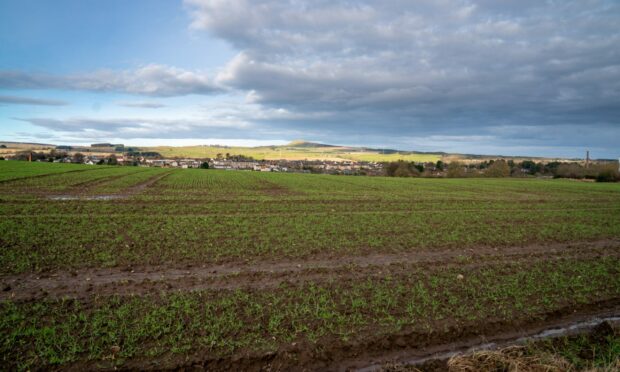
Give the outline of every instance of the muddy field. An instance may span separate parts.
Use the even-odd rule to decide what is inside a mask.
[[[620,314],[620,185],[532,179],[405,179],[166,169],[35,164],[0,161],[0,335],[2,365],[9,369],[145,369],[202,368],[213,370],[247,369],[370,370],[400,366],[409,361],[490,342],[507,342],[552,328]]]

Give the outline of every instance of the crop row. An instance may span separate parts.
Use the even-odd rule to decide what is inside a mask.
[[[126,167],[106,167],[92,166],[76,172],[58,173],[47,175],[43,177],[36,177],[26,178],[4,183],[0,187],[0,192],[6,193],[18,191],[20,194],[37,193],[51,193],[64,192],[73,189],[78,192],[88,191],[91,185],[97,185],[114,180],[121,177],[130,176],[138,172],[143,172],[146,170]]]
[[[246,289],[151,295],[140,297],[95,297],[85,302],[66,300],[20,303],[5,302],[0,304],[0,354],[3,366],[10,369],[24,369],[56,366],[81,361],[111,367],[135,358],[159,359],[177,355],[203,355],[206,359],[230,356],[239,351],[259,353],[286,349],[301,342],[308,353],[328,344],[331,349],[363,342],[370,346],[387,334],[420,334],[419,338],[410,338],[408,342],[427,342],[447,331],[459,334],[471,326],[483,332],[491,319],[495,323],[517,325],[555,312],[604,300],[617,300],[620,295],[620,265],[616,258],[593,260],[566,260],[497,266],[490,265],[468,271],[451,268],[429,272],[414,268],[399,275],[362,280],[342,280],[324,283],[284,284],[275,290]]]
[[[602,209],[598,210],[526,211],[499,211],[459,210],[431,212],[369,213],[347,214],[343,213],[275,215],[182,215],[161,213],[110,215],[86,210],[83,214],[65,215],[28,215],[12,216],[0,220],[0,265],[5,272],[21,272],[30,270],[128,264],[155,264],[197,262],[212,263],[236,259],[266,259],[280,257],[304,257],[316,254],[364,254],[382,252],[402,252],[436,248],[520,245],[553,242],[572,242],[614,238],[620,236],[620,209]]]
[[[39,176],[49,174],[63,173],[87,169],[88,167],[74,164],[57,164],[41,163],[37,162],[33,163],[26,163],[19,161],[0,161],[0,181],[5,181]]]

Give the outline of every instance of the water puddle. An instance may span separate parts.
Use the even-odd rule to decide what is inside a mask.
[[[423,356],[418,356],[399,360],[397,363],[412,366],[420,365],[430,361],[440,360],[445,360],[458,355],[469,354],[480,351],[492,350],[511,345],[523,344],[530,341],[538,341],[542,339],[579,334],[593,329],[597,326],[607,321],[612,322],[620,322],[620,316],[610,316],[608,317],[596,317],[586,321],[579,322],[563,327],[551,327],[533,335],[521,337],[513,340],[505,340],[498,342],[489,342],[442,352],[435,353]],[[379,371],[383,368],[383,363],[356,369],[356,371],[363,372]]]
[[[101,200],[101,201],[121,199],[127,197],[123,195],[93,195],[89,196],[79,195],[53,195],[51,196],[47,196],[47,199],[54,200],[64,201],[79,200]]]

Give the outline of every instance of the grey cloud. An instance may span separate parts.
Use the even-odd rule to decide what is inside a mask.
[[[5,104],[33,105],[42,106],[63,106],[68,105],[68,102],[59,100],[42,99],[25,97],[13,96],[0,96],[0,105]]]
[[[620,130],[620,41],[620,3],[610,0],[566,1],[504,0],[419,0],[350,1],[344,0],[185,0],[194,27],[226,41],[240,52],[211,79],[199,71],[188,71],[160,65],[150,65],[130,71],[97,71],[90,74],[60,76],[0,71],[0,88],[47,88],[115,92],[161,97],[189,94],[215,94],[231,91],[246,95],[246,104],[240,109],[215,109],[203,120],[153,120],[29,119],[31,123],[53,130],[77,131],[86,135],[97,131],[135,137],[140,133],[161,138],[187,136],[198,138],[208,132],[222,138],[227,134],[251,138],[305,138],[334,143],[387,145],[391,142],[404,148],[466,152],[478,148],[546,152],[580,152],[585,145],[615,157]],[[216,122],[229,125],[209,128],[203,124]],[[244,122],[253,130],[239,130]]]
[[[70,75],[55,75],[35,73],[29,73],[21,71],[0,71],[0,88],[7,89],[63,89],[102,92],[115,92],[151,96],[176,96],[192,94],[213,94],[222,90],[212,83],[205,73],[185,70],[173,67],[152,64],[133,70],[116,71],[112,70],[100,70],[88,74]]]
[[[592,142],[594,137],[617,135],[620,115],[620,35],[617,24],[620,14],[620,3],[608,0],[547,2],[514,0],[506,1],[425,0],[413,2],[401,0],[375,1],[323,1],[229,0],[225,1],[185,0],[193,20],[192,27],[205,30],[234,44],[241,52],[215,77],[218,84],[246,91],[248,101],[270,108],[283,108],[297,113],[330,112],[329,120],[298,120],[275,124],[283,128],[317,130],[339,139],[358,134],[364,137],[386,135],[483,135],[494,126],[525,126],[567,128],[576,126],[593,135],[582,139]],[[493,138],[498,142],[515,142],[506,134],[496,133]],[[580,141],[569,141],[569,136],[561,136],[564,142],[579,145]],[[602,139],[611,153],[614,146]],[[549,140],[559,147],[562,142]]]

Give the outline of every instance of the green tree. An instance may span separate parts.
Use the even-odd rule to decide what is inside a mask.
[[[498,160],[493,162],[485,172],[485,176],[490,177],[506,177],[510,176],[511,171],[510,167],[506,161],[502,160]]]

